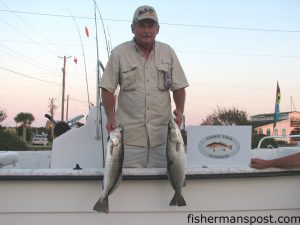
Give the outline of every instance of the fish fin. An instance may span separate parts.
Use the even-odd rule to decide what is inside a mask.
[[[175,193],[169,204],[169,206],[176,206],[176,195]]]
[[[115,186],[114,187],[111,191],[110,194],[112,194],[117,188],[120,184],[122,180],[122,174],[121,174],[118,179]]]
[[[176,205],[179,206],[186,206],[186,202],[182,195],[180,195],[180,197],[176,199]]]
[[[168,159],[167,166],[168,167],[169,167],[173,165],[173,161],[169,160]]]
[[[95,211],[101,212],[100,209],[100,199],[99,199],[94,206],[93,209]]]
[[[108,198],[104,199],[100,198],[97,202],[93,208],[94,211],[103,212],[107,214],[108,214],[109,210],[109,205]]]
[[[119,186],[123,178],[123,177],[121,173],[117,182],[117,186]]]

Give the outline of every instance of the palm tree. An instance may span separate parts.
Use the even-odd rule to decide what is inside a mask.
[[[7,118],[7,115],[5,110],[0,108],[0,123]]]
[[[24,113],[22,112],[18,114],[17,115],[14,119],[16,123],[21,123],[21,125],[23,128],[23,133],[22,137],[24,142],[26,142],[26,130],[27,126],[31,125],[34,120],[34,116],[30,113]]]

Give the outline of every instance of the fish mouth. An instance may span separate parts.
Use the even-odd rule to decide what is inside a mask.
[[[117,128],[114,129],[118,131],[118,132],[122,132],[123,131],[123,127],[120,123]]]
[[[116,138],[112,138],[112,142],[114,146],[117,146],[119,144],[120,140],[119,138],[115,137]]]

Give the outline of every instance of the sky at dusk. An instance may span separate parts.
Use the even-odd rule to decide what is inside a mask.
[[[174,48],[187,76],[190,86],[186,89],[187,93],[185,112],[187,125],[200,124],[203,119],[218,107],[234,107],[247,112],[248,116],[274,112],[276,85],[278,80],[281,91],[281,99],[280,110],[283,112],[300,109],[300,0],[188,0],[184,1],[174,0],[154,1],[124,0],[97,0],[103,21],[101,21],[97,11],[97,23],[100,61],[105,65],[108,59],[103,26],[110,45],[114,47],[121,43],[133,39],[130,26],[135,8],[145,4],[151,5],[156,9],[160,24],[160,31],[156,40],[170,44]],[[96,70],[97,58],[94,1],[72,0],[0,0],[0,109],[4,109],[9,117],[2,122],[2,126],[15,126],[14,117],[21,112],[33,113],[35,119],[33,126],[44,126],[46,121],[44,114],[49,112],[49,99],[54,97],[57,108],[54,118],[60,121],[61,109],[63,56],[67,56],[66,73],[66,98],[69,94],[69,118],[82,114],[88,115],[88,95],[91,103],[96,104]],[[85,32],[85,26],[89,31],[89,38]],[[73,60],[77,57],[77,65]],[[87,77],[85,72],[86,65]]]

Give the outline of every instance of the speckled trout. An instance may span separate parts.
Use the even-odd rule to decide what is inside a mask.
[[[182,187],[185,186],[185,177],[186,155],[186,151],[181,133],[181,132],[178,126],[174,121],[175,120],[170,120],[168,127],[167,152],[166,150],[167,162],[167,172],[171,185],[175,191],[174,197],[172,199],[169,205],[172,206],[185,206],[186,203],[182,195]]]
[[[107,144],[107,150],[105,160],[105,165],[104,176],[102,184],[102,192],[100,198],[94,206],[93,210],[100,212],[109,213],[109,203],[108,198],[111,193],[116,189],[121,180],[122,174],[122,170],[124,157],[123,134],[123,129],[121,125],[115,129],[111,131],[109,136],[109,140]]]

